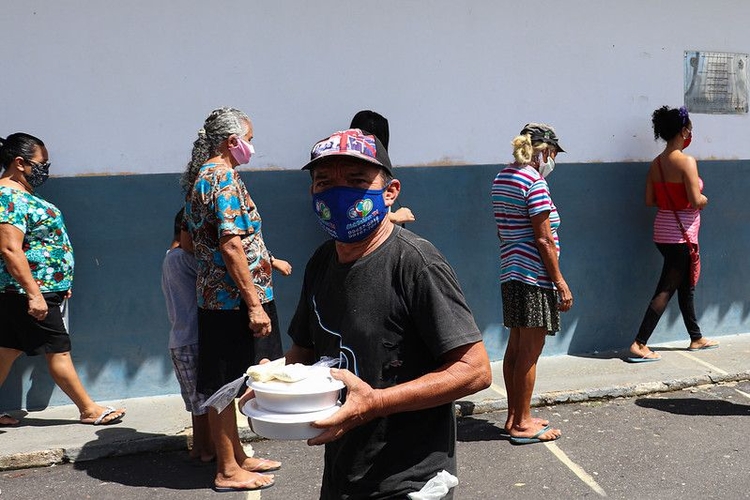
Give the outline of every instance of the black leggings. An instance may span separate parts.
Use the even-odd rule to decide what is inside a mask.
[[[655,292],[647,309],[635,340],[642,344],[646,344],[675,291],[678,295],[678,302],[684,323],[692,341],[697,341],[703,337],[696,319],[694,307],[694,289],[690,284],[690,259],[688,246],[684,243],[674,244],[655,243],[658,249],[664,258],[664,262],[660,278]]]

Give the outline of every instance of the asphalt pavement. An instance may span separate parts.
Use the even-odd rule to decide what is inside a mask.
[[[191,437],[190,418],[179,395],[171,395],[102,402],[117,407],[125,407],[128,411],[122,422],[107,426],[94,426],[77,423],[78,413],[74,405],[59,406],[31,412],[21,411],[9,412],[23,421],[14,427],[0,427],[0,470],[11,470],[46,466],[70,462],[79,463],[106,457],[186,449]],[[750,380],[750,333],[713,338],[721,342],[719,349],[694,352],[686,351],[688,341],[651,345],[652,350],[659,351],[663,358],[657,362],[635,364],[624,362],[627,352],[617,351],[576,356],[541,357],[537,369],[537,381],[532,402],[533,407],[602,400],[667,392],[714,383]],[[464,416],[477,415],[507,409],[502,373],[502,362],[493,362],[493,383],[490,388],[456,402],[457,413]],[[242,440],[251,443],[259,439],[247,426],[247,420],[238,414]]]
[[[458,485],[454,490],[454,500],[551,500],[589,498],[606,498],[612,500],[690,500],[750,498],[750,482],[746,464],[750,462],[750,451],[743,438],[750,413],[750,380],[706,384],[675,391],[537,407],[533,409],[536,416],[547,419],[564,433],[558,441],[514,447],[501,430],[507,411],[496,411],[459,418],[457,433]],[[317,500],[322,480],[323,448],[300,441],[259,440],[244,444],[250,454],[283,462],[280,470],[274,472],[275,486],[262,491],[215,493],[211,487],[216,471],[215,466],[188,459],[187,450],[133,454],[57,465],[0,472],[0,500],[43,498],[53,500],[203,500],[207,499],[266,500]]]

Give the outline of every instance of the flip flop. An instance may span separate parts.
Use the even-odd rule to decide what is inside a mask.
[[[694,348],[690,348],[690,346],[687,350],[692,352],[697,351],[713,349],[720,347],[719,346],[718,342],[713,344],[708,344],[700,347]]]
[[[647,357],[652,354],[656,354],[652,351],[650,353],[642,357],[633,356],[626,358],[626,361],[632,363],[640,363],[660,361],[662,357]]]
[[[95,419],[87,418],[89,419],[80,419],[80,423],[84,424],[99,425],[109,425],[117,423],[121,421],[125,414],[124,410],[122,413],[108,421],[104,422],[104,419],[111,414],[117,411],[113,406],[107,406],[103,412]]]
[[[277,461],[261,458],[249,457],[258,460],[258,464],[255,468],[249,469],[244,469],[252,472],[263,473],[277,471],[281,469],[281,464],[276,466],[270,465],[263,465],[266,464],[270,464]]]
[[[534,436],[530,437],[522,437],[510,436],[510,442],[515,445],[534,444],[532,443],[548,442],[556,440],[560,437],[558,436],[552,439],[543,440],[538,437],[552,429],[548,424],[537,432]]]
[[[253,491],[267,489],[273,486],[276,483],[272,481],[271,483],[259,486],[253,487],[248,486],[246,487],[238,486],[240,487],[221,487],[214,485],[213,490],[220,493],[228,492],[241,491]]]

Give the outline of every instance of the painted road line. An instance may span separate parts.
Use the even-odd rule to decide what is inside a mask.
[[[565,465],[578,477],[595,492],[602,497],[607,497],[606,493],[598,484],[590,474],[586,473],[584,469],[575,463],[553,442],[545,442],[544,445]]]
[[[490,388],[504,397],[507,397],[507,394],[503,388],[498,385],[494,383],[491,383]]]
[[[676,351],[677,353],[710,369],[711,370],[724,375],[728,375],[729,373],[721,369],[694,356],[688,352],[680,351]]]

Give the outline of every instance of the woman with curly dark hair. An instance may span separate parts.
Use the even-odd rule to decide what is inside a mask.
[[[704,183],[699,176],[696,159],[684,153],[692,139],[693,126],[686,108],[671,108],[664,106],[652,112],[652,121],[655,140],[661,139],[666,142],[665,148],[652,162],[647,176],[645,201],[647,206],[656,206],[658,210],[654,221],[653,240],[664,259],[662,271],[654,294],[644,316],[637,335],[630,348],[630,362],[647,362],[661,360],[660,355],[649,349],[646,344],[675,291],[678,295],[678,302],[683,320],[691,340],[688,349],[692,351],[719,347],[718,343],[703,337],[697,321],[693,303],[694,286],[691,282],[691,244],[697,249],[702,209],[708,204],[708,199],[702,192]]]

